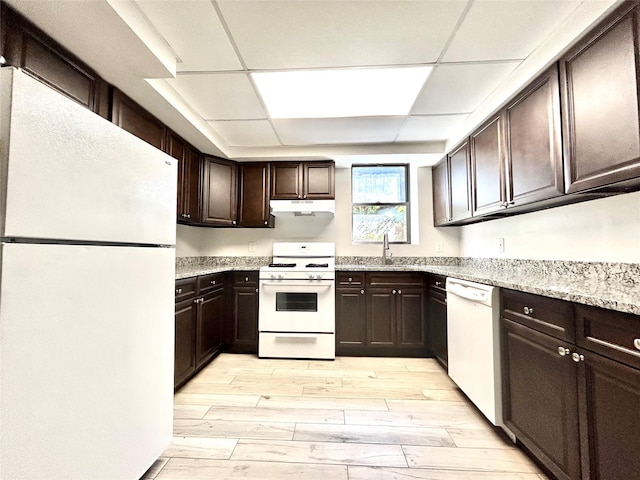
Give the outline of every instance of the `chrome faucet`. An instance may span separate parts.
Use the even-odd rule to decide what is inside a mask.
[[[387,258],[387,251],[389,250],[389,246],[388,233],[385,232],[383,235],[382,250],[382,265],[386,265],[390,262],[390,258],[391,257]]]

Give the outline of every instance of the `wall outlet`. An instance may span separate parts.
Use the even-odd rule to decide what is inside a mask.
[[[436,241],[435,252],[438,253],[442,253],[443,251],[443,243],[442,241],[438,241],[437,243]]]
[[[248,252],[255,252],[256,248],[256,242],[254,241],[249,241],[248,244]]]
[[[496,244],[498,253],[499,252],[503,252],[505,251],[504,238],[497,238],[497,242]]]

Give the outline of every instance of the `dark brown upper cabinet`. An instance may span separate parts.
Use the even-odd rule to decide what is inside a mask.
[[[238,213],[238,225],[244,227],[267,227],[275,225],[273,217],[270,213],[269,197],[270,187],[270,164],[265,162],[238,163],[239,172]]]
[[[43,82],[94,112],[105,118],[109,116],[109,84],[100,77],[91,69],[64,48],[3,2],[0,7],[1,13],[3,37],[2,54],[8,64],[20,68],[25,72]]]
[[[501,114],[496,114],[470,136],[470,149],[472,180],[472,213],[474,217],[495,212],[503,208],[506,200],[505,189],[503,135],[503,118]]]
[[[237,222],[237,163],[232,161],[212,156],[205,155],[202,166],[202,216],[201,220],[203,224],[226,226],[235,226]]]
[[[271,199],[306,199],[310,200],[325,199],[335,199],[335,165],[333,161],[329,162],[275,162],[271,164]]]
[[[178,160],[177,201],[177,220],[181,223],[193,223],[199,221],[199,172],[201,160],[201,154],[173,132],[168,130],[166,145],[168,154]]]
[[[450,212],[451,198],[449,194],[449,181],[448,160],[446,156],[437,164],[432,169],[432,183],[433,205],[433,218],[435,227],[448,223],[450,216]]]
[[[640,120],[638,103],[639,39],[637,2],[625,2],[620,8],[583,39],[561,59],[560,65],[563,111],[563,146],[565,158],[565,189],[567,193],[596,189],[613,183],[631,180],[634,186],[640,185]]]
[[[561,145],[561,126],[558,69],[556,64],[531,83],[512,101],[507,105],[504,112],[505,129],[506,207],[515,208],[525,204],[557,197],[564,193],[563,174],[563,163]]]
[[[468,140],[457,147],[432,169],[433,208],[434,214],[434,226],[440,226],[461,221],[471,218],[470,162]]]
[[[132,134],[159,149],[165,151],[166,126],[159,121],[140,106],[121,92],[114,88],[112,106],[112,122]]]

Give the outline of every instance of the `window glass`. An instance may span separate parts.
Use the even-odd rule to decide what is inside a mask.
[[[352,242],[357,243],[377,243],[382,242],[384,233],[388,234],[389,241],[395,243],[410,243],[408,188],[408,165],[377,166],[352,166]]]

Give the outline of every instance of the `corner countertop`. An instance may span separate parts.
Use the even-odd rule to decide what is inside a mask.
[[[594,274],[585,274],[579,269],[574,268],[572,262],[567,262],[566,267],[560,271],[542,272],[522,265],[512,268],[497,268],[485,269],[474,266],[412,265],[336,264],[336,271],[411,271],[431,273],[540,295],[613,310],[640,315],[640,280],[635,280],[635,276],[615,275],[621,272],[601,270]],[[228,265],[202,266],[195,265],[178,267],[176,273],[176,280],[207,274],[234,271],[257,271],[261,265],[232,263]]]

